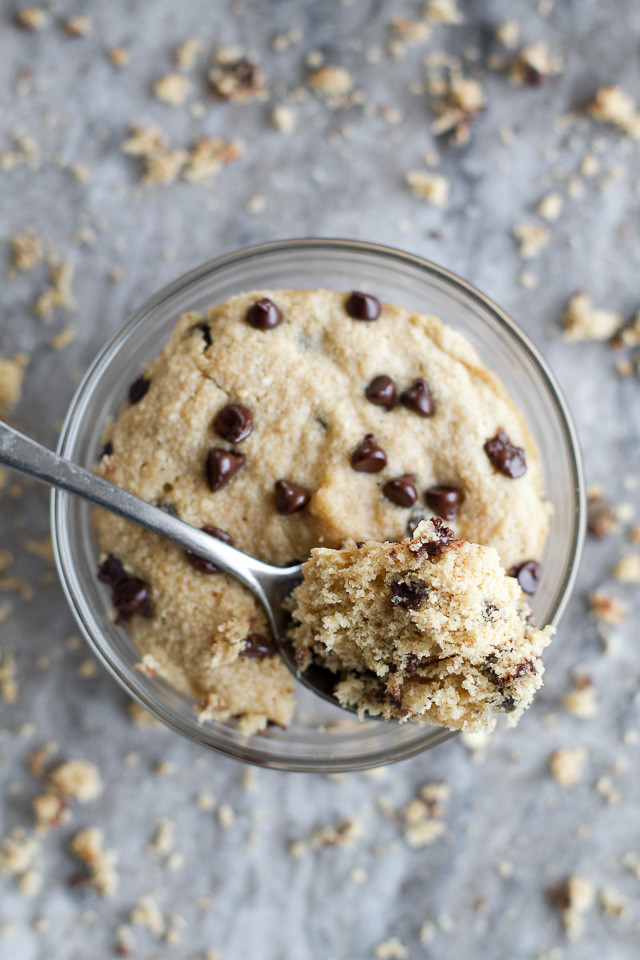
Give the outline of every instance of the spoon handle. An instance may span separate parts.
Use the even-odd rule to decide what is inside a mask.
[[[265,603],[269,603],[265,591],[269,592],[277,581],[283,585],[292,571],[273,567],[253,558],[167,513],[120,487],[109,482],[41,445],[0,421],[0,463],[37,480],[74,494],[125,519],[150,530],[209,560],[244,583]]]

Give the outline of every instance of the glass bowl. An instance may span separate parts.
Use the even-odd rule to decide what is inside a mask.
[[[531,605],[538,624],[557,623],[573,587],[584,534],[584,485],[575,432],[565,403],[543,359],[510,318],[472,286],[443,269],[416,256],[378,245],[340,240],[308,239],[267,243],[213,260],[172,283],[149,300],[97,357],[78,388],[62,428],[58,452],[89,468],[98,458],[104,425],[117,411],[130,383],[138,376],[141,366],[158,355],[183,310],[203,310],[237,293],[259,288],[327,288],[343,291],[358,289],[374,292],[381,300],[435,314],[468,338],[486,363],[501,379],[522,412],[538,444],[544,471],[546,493],[554,514],[543,553],[541,582]],[[87,504],[60,491],[52,492],[52,533],[56,562],[65,593],[82,630],[97,655],[129,693],[173,729],[199,743],[248,762],[279,769],[329,772],[363,769],[409,757],[452,736],[449,731],[434,726],[374,720],[362,721],[299,686],[295,720],[286,730],[274,727],[247,738],[232,725],[208,721],[199,725],[193,701],[159,678],[150,678],[135,668],[140,656],[127,631],[111,622],[108,592],[96,577],[98,550]]]

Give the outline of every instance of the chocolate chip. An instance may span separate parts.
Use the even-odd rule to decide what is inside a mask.
[[[99,566],[97,576],[99,580],[113,587],[127,579],[127,575],[121,562],[118,558],[110,554],[106,558]]]
[[[389,410],[393,407],[396,396],[396,389],[394,381],[388,375],[380,375],[373,378],[365,390],[365,396],[370,402],[383,408]]]
[[[525,82],[531,86],[540,86],[544,84],[547,79],[548,75],[541,71],[531,64],[526,61],[523,65],[523,71]]]
[[[387,460],[386,454],[375,442],[373,434],[367,434],[363,440],[353,452],[351,456],[351,465],[354,470],[359,472],[376,473],[382,470],[386,466]]]
[[[210,574],[219,572],[219,568],[209,560],[203,558],[192,552],[187,552],[187,559],[192,566],[200,572]],[[206,525],[200,528],[203,532],[232,546],[234,545],[234,538],[223,530],[214,526]]]
[[[190,328],[190,332],[196,331],[200,332],[205,343],[205,349],[211,346],[212,342],[210,324],[204,321],[199,321]]]
[[[300,510],[306,506],[310,499],[310,493],[304,488],[290,481],[284,479],[280,479],[275,483],[276,497],[276,509],[282,514],[289,514]]]
[[[243,455],[230,452],[222,448],[217,447],[210,450],[206,462],[206,471],[208,483],[212,492],[216,492],[224,486],[231,480],[244,464],[245,458]]]
[[[424,494],[425,502],[438,516],[447,520],[452,520],[456,518],[458,505],[460,504],[462,497],[461,491],[457,488],[443,485],[437,485],[427,489]]]
[[[403,405],[424,417],[429,417],[433,415],[435,410],[435,406],[429,386],[426,380],[419,378],[415,378],[412,382],[411,386],[401,394],[400,399]]]
[[[249,308],[246,318],[249,324],[256,329],[265,330],[273,329],[282,322],[282,314],[278,307],[268,298],[262,298],[257,301]]]
[[[365,321],[372,321],[377,319],[381,311],[381,305],[379,300],[374,296],[356,291],[353,291],[348,298],[345,305],[346,310],[349,315],[355,319]]]
[[[144,376],[140,376],[130,385],[128,396],[131,404],[137,404],[146,394],[148,390],[150,382]]]
[[[428,541],[422,544],[422,551],[429,556],[434,556],[441,555],[455,540],[455,533],[449,528],[444,526],[442,519],[438,517],[432,517],[431,520],[436,529],[437,539]]]
[[[103,446],[100,455],[100,459],[113,454],[113,445],[111,441],[107,441]]]
[[[278,652],[276,643],[272,639],[260,634],[256,633],[248,635],[245,641],[245,645],[240,655],[244,657],[261,658],[272,656]]]
[[[253,420],[251,412],[245,407],[239,404],[229,404],[220,410],[216,416],[213,423],[214,430],[225,440],[231,443],[238,443],[247,438],[253,430]]]
[[[524,448],[514,446],[503,429],[499,429],[495,436],[485,442],[484,449],[495,469],[504,475],[514,479],[522,476],[527,471]]]
[[[508,575],[517,578],[521,588],[527,594],[532,595],[535,593],[538,586],[541,573],[541,566],[537,561],[531,560],[522,563],[511,568]]]
[[[392,595],[391,600],[392,605],[397,606],[401,606],[406,609],[416,609],[425,601],[427,594],[427,590],[424,584],[420,582],[414,581],[405,582],[401,581],[394,581],[390,583]]]
[[[118,612],[120,619],[127,619],[132,615],[136,614],[147,618],[151,616],[150,587],[144,580],[136,577],[129,577],[116,585],[113,590],[113,604]]]
[[[383,495],[392,502],[397,505],[405,508],[413,506],[417,499],[417,491],[415,483],[416,477],[411,474],[404,474],[387,482],[382,489]]]
[[[515,699],[511,696],[504,696],[499,706],[501,710],[508,713],[514,711],[516,707]]]

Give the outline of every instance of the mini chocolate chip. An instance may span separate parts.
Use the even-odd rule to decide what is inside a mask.
[[[504,696],[499,706],[502,711],[507,712],[512,712],[516,709],[516,704],[515,699],[511,696]]]
[[[248,310],[246,318],[249,324],[256,329],[265,330],[273,329],[282,322],[282,314],[278,307],[268,298],[261,298],[252,305]]]
[[[245,458],[243,455],[230,452],[222,448],[217,447],[210,450],[206,462],[206,473],[209,486],[212,492],[216,492],[224,486],[231,480],[244,464]]]
[[[199,321],[190,328],[190,332],[196,331],[200,332],[205,343],[205,349],[211,346],[212,341],[210,324],[204,321]]]
[[[247,438],[253,430],[253,420],[251,412],[245,407],[240,404],[229,404],[220,410],[216,416],[213,423],[214,430],[225,440],[233,444],[238,443]]]
[[[412,506],[416,501],[418,496],[415,483],[416,477],[411,474],[404,474],[387,482],[382,489],[383,495],[392,502],[398,506],[407,508]]]
[[[493,615],[499,613],[499,608],[494,604],[489,602],[485,602],[483,614],[483,618],[488,621],[493,622],[498,618]]]
[[[353,452],[351,456],[351,465],[354,470],[359,472],[376,473],[382,470],[386,466],[387,460],[386,454],[375,442],[373,434],[367,434],[363,440]]]
[[[345,305],[346,310],[349,315],[355,319],[365,321],[371,321],[375,320],[379,317],[381,310],[381,305],[379,300],[374,296],[356,291],[353,291],[348,298]]]
[[[356,547],[359,549],[363,547],[365,545],[366,541],[356,541]]]
[[[424,417],[429,417],[433,415],[435,411],[435,406],[429,386],[426,380],[419,378],[415,378],[412,382],[411,386],[402,393],[400,399],[403,405]]]
[[[276,509],[282,514],[290,514],[300,510],[306,506],[310,499],[310,493],[305,488],[285,479],[280,479],[275,482],[276,498]]]
[[[137,404],[146,394],[149,387],[150,381],[141,375],[130,385],[128,396],[131,404]]]
[[[495,436],[485,442],[484,449],[494,468],[504,475],[514,479],[521,477],[527,471],[524,448],[514,446],[503,429],[499,429]]]
[[[192,552],[187,552],[187,559],[192,566],[200,572],[210,574],[219,572],[219,568],[209,560],[203,558]],[[206,525],[200,528],[203,532],[232,546],[234,545],[234,538],[223,530],[214,526]]]
[[[521,588],[527,594],[532,595],[535,593],[538,586],[541,573],[541,566],[536,560],[530,560],[522,563],[511,568],[508,575],[517,578]]]
[[[111,441],[107,441],[103,446],[100,455],[100,459],[107,456],[111,456],[113,453],[113,445]]]
[[[392,595],[391,600],[392,605],[397,606],[401,606],[406,609],[417,609],[424,601],[427,595],[427,589],[423,583],[415,581],[404,582],[400,581],[394,581],[390,583]]]
[[[425,502],[438,516],[447,520],[452,520],[456,518],[458,505],[460,504],[462,497],[461,491],[457,488],[449,486],[437,485],[427,489],[424,494]]]
[[[133,613],[147,618],[151,616],[150,589],[148,584],[142,579],[135,577],[129,577],[116,585],[113,590],[113,604],[121,619],[128,619]]]
[[[99,565],[97,576],[99,580],[113,587],[127,579],[127,575],[121,562],[118,558],[111,554]]]
[[[240,655],[244,657],[261,658],[272,656],[277,653],[277,645],[272,639],[260,634],[255,633],[248,635],[245,641],[245,645]]]
[[[365,390],[365,396],[370,402],[383,408],[389,410],[393,407],[396,396],[396,389],[394,381],[388,375],[380,375],[373,378]]]

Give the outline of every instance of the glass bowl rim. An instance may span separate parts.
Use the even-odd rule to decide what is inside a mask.
[[[63,456],[67,444],[75,440],[80,427],[89,389],[109,365],[113,352],[158,308],[208,275],[264,256],[327,249],[370,255],[418,269],[444,282],[490,314],[524,352],[553,402],[569,456],[569,468],[573,481],[574,504],[573,533],[559,597],[548,623],[557,626],[569,600],[576,580],[585,536],[586,520],[586,499],[583,468],[577,434],[568,406],[548,365],[530,339],[502,309],[470,283],[448,270],[420,256],[381,244],[340,238],[306,237],[272,241],[243,248],[208,261],[180,276],[146,300],[116,334],[102,347],[84,375],[71,400],[60,433],[57,450]],[[378,754],[362,760],[303,760],[295,762],[265,756],[249,747],[250,737],[245,746],[214,745],[164,716],[144,693],[105,653],[88,627],[68,579],[62,545],[66,540],[61,514],[61,506],[71,496],[54,488],[51,493],[51,526],[54,557],[63,592],[79,626],[94,652],[127,693],[173,730],[191,740],[239,760],[272,769],[307,772],[332,772],[361,770],[409,758],[453,736],[454,732],[428,726],[428,744],[419,738],[394,750],[379,750]]]

